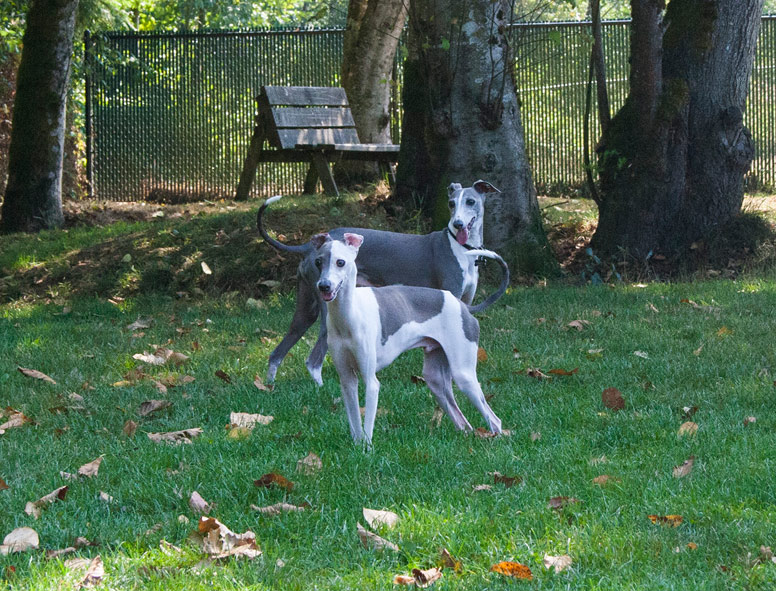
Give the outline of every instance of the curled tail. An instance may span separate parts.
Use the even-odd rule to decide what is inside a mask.
[[[474,249],[466,252],[466,256],[480,256],[496,260],[503,269],[502,281],[497,291],[491,294],[481,303],[473,306],[468,306],[469,312],[476,313],[483,311],[497,301],[506,291],[509,285],[510,276],[508,266],[504,260],[496,253],[490,250],[478,249]]]
[[[282,195],[276,195],[266,200],[260,207],[257,214],[257,227],[259,232],[266,242],[276,249],[282,251],[306,254],[312,250],[312,246],[309,242],[301,245],[287,245],[272,238],[264,229],[262,220],[264,211],[269,205],[281,199]]]

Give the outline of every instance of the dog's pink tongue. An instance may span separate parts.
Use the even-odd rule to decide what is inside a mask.
[[[466,227],[459,229],[456,235],[456,239],[459,244],[461,245],[465,245],[467,243],[468,239],[468,231]]]

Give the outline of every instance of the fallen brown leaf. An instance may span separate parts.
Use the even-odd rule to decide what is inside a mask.
[[[261,488],[268,488],[272,486],[276,486],[284,489],[290,492],[294,487],[294,483],[290,481],[282,475],[275,473],[268,473],[253,482],[255,486]]]
[[[559,573],[569,568],[572,563],[571,557],[567,555],[553,556],[546,553],[542,561],[546,569],[554,568],[554,573]]]
[[[133,331],[146,329],[151,327],[152,319],[146,319],[138,318],[137,320],[127,326],[126,329],[131,332]]]
[[[489,491],[493,489],[493,486],[488,484],[478,484],[480,485],[475,485],[473,488],[473,492],[476,492]]]
[[[321,458],[314,453],[310,452],[308,455],[298,461],[297,464],[296,471],[305,475],[309,476],[313,475],[321,470],[323,466]]]
[[[415,583],[418,588],[426,588],[433,584],[434,582],[442,577],[442,569],[435,567],[423,570],[415,568],[411,570]]]
[[[103,563],[101,557],[97,554],[92,560],[88,567],[84,577],[76,587],[77,589],[85,587],[92,587],[101,583],[105,573]]]
[[[477,359],[478,363],[483,363],[488,360],[488,355],[486,351],[483,347],[478,347],[477,355]]]
[[[502,433],[495,433],[483,427],[477,427],[473,432],[474,436],[483,439],[491,439],[501,437],[507,437],[511,436],[511,431],[505,429],[500,432]]]
[[[133,437],[137,429],[138,425],[135,421],[127,420],[122,429],[125,435],[129,437]]]
[[[556,375],[561,376],[570,376],[579,372],[579,368],[575,368],[570,371],[562,369],[552,369],[548,371],[548,374]]]
[[[542,380],[543,379],[551,379],[551,377],[543,373],[540,369],[536,368],[528,368],[525,370],[526,376]]]
[[[387,549],[393,551],[398,552],[399,548],[393,543],[373,533],[368,531],[359,523],[357,523],[357,532],[363,547],[367,549],[373,549],[378,551],[382,551]]]
[[[689,436],[694,436],[697,432],[699,428],[697,424],[691,421],[687,421],[680,425],[677,435],[680,437]]]
[[[433,412],[432,417],[430,422],[431,424],[431,428],[440,428],[442,420],[444,416],[444,411],[438,406],[436,406]]]
[[[650,521],[655,524],[664,525],[671,527],[676,527],[682,523],[683,519],[681,515],[672,514],[664,516],[654,515],[649,515],[647,516]]]
[[[561,496],[557,496],[552,498],[548,502],[548,508],[556,510],[559,510],[569,505],[576,504],[581,502],[580,500],[573,497]]]
[[[5,481],[1,478],[0,479],[0,491],[9,489],[9,487]]]
[[[66,485],[56,489],[50,493],[42,497],[36,501],[27,503],[24,510],[26,514],[33,516],[36,520],[40,517],[42,510],[46,508],[57,500],[64,500],[68,491],[68,486]]]
[[[190,508],[196,513],[201,513],[207,515],[211,510],[211,505],[206,502],[203,498],[197,491],[193,491],[190,496],[188,503]]]
[[[398,522],[400,518],[396,513],[385,510],[376,510],[365,508],[363,508],[362,512],[365,520],[372,529],[378,529],[382,526],[392,529]]]
[[[410,377],[410,381],[414,384],[426,384],[426,379],[421,376],[415,375],[411,375]]]
[[[457,573],[461,572],[462,568],[462,563],[458,560],[454,558],[446,548],[443,548],[440,552],[440,563],[444,568],[448,568],[452,570]]]
[[[202,434],[203,430],[200,428],[192,428],[183,430],[171,432],[147,433],[148,438],[157,443],[165,442],[177,445],[182,443],[189,444],[193,441],[192,440]]]
[[[227,373],[220,369],[215,372],[215,376],[219,378],[228,384],[231,384],[231,378]]]
[[[103,491],[100,491],[98,495],[98,499],[101,501],[105,503],[112,503],[115,499],[110,495]]]
[[[496,471],[492,473],[494,480],[494,484],[504,484],[505,488],[509,488],[513,486],[522,482],[522,477],[516,476],[506,476]]]
[[[415,579],[413,576],[400,574],[394,576],[393,583],[395,585],[411,585],[415,584]]]
[[[265,385],[262,380],[258,375],[255,374],[253,383],[256,388],[263,391],[271,391],[274,389],[274,385]]]
[[[282,513],[304,511],[309,505],[304,504],[300,506],[298,506],[283,502],[280,502],[273,505],[263,507],[259,507],[255,505],[250,506],[251,509],[266,515],[278,515]]]
[[[6,410],[6,416],[9,418],[6,422],[0,425],[0,435],[7,429],[12,428],[17,428],[27,423],[31,423],[33,421],[21,412],[9,407]]]
[[[47,375],[37,370],[33,369],[24,368],[20,366],[16,368],[18,371],[27,377],[44,381],[53,384],[57,382]]]
[[[757,421],[756,417],[752,416],[749,416],[745,418],[743,422],[745,427],[747,427],[753,424]],[[0,426],[0,429],[2,429],[2,426]]]
[[[97,476],[101,463],[103,459],[103,455],[94,460],[83,465],[78,469],[78,476],[90,477]]]
[[[202,516],[198,524],[198,533],[201,538],[201,547],[204,552],[216,560],[232,556],[254,558],[261,555],[262,551],[256,543],[255,534],[249,530],[241,534],[236,534],[221,522],[214,518]]]
[[[602,401],[605,407],[617,411],[625,409],[625,401],[620,391],[616,388],[610,387],[603,390],[602,397]]]
[[[257,425],[269,425],[274,420],[274,416],[267,416],[258,414],[239,412],[230,412],[230,428],[240,427],[252,430]]]
[[[491,566],[490,571],[519,579],[532,580],[533,577],[530,568],[517,562],[503,561]]]
[[[691,457],[680,465],[673,468],[673,478],[682,478],[688,476],[691,472],[693,468],[694,460],[694,456],[689,456]]]
[[[171,402],[167,400],[163,400],[151,399],[152,400],[147,400],[141,403],[140,407],[138,409],[138,415],[142,417],[148,416],[150,414],[158,411],[172,406]]]
[[[6,555],[12,553],[25,551],[29,549],[37,549],[39,546],[39,537],[37,533],[34,529],[27,527],[21,527],[13,530],[6,535],[0,548],[0,555]]]
[[[611,483],[620,482],[620,479],[609,475],[604,474],[594,478],[592,481],[595,484],[599,486],[605,486]]]
[[[576,329],[578,331],[582,331],[585,327],[590,325],[590,322],[585,320],[581,320],[577,319],[567,324],[567,327]]]
[[[54,550],[47,550],[45,553],[45,557],[49,560],[57,558],[61,556],[76,552],[76,547],[70,546],[65,548]]]

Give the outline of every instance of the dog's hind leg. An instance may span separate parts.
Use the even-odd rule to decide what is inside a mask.
[[[266,382],[273,383],[279,366],[288,352],[314,323],[319,314],[320,306],[316,290],[303,277],[299,277],[296,299],[296,307],[289,330],[280,343],[270,354]]]
[[[474,343],[471,350],[471,354],[461,355],[456,355],[454,359],[450,359],[450,366],[455,383],[477,409],[486,421],[491,432],[498,433],[502,432],[501,425],[501,421],[488,404],[485,398],[480,385],[477,379],[476,370],[476,357],[477,345]]]
[[[472,427],[458,406],[452,390],[452,377],[449,363],[447,357],[441,347],[424,352],[423,376],[428,386],[436,398],[439,405],[452,421],[458,430],[472,430]]]
[[[326,322],[327,310],[326,305],[320,304],[320,326],[318,338],[311,352],[306,361],[306,368],[318,386],[323,385],[322,376],[322,367],[327,351],[327,326]]]

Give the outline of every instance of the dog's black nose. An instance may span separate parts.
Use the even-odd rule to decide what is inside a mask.
[[[457,229],[459,229],[463,228],[464,224],[462,220],[455,220],[453,223],[453,227]]]
[[[318,289],[323,293],[329,293],[331,290],[331,286],[329,282],[327,281],[323,281],[318,283]]]

